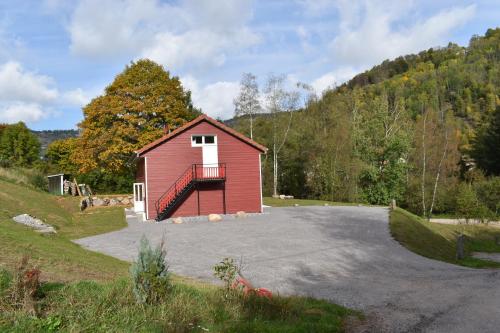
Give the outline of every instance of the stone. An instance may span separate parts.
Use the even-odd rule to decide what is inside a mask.
[[[80,211],[84,211],[89,205],[88,199],[82,199],[80,202],[79,206],[80,210]]]
[[[286,196],[284,195],[279,195],[279,198],[282,200],[284,200]]]
[[[300,205],[296,203],[295,205],[294,203],[294,207],[298,207]]]
[[[324,206],[329,206],[329,204],[327,203],[325,203]]]
[[[131,203],[129,199],[127,198],[125,198],[120,202],[124,205],[129,205]]]
[[[221,215],[217,214],[209,214],[208,216],[208,220],[211,222],[220,222],[222,219]]]
[[[101,206],[105,206],[106,204],[107,203],[103,200],[97,197],[98,198],[93,199],[93,206],[99,207]]]
[[[42,233],[56,233],[56,230],[50,225],[45,223],[39,219],[28,214],[22,214],[17,216],[13,217],[13,221],[17,223],[23,224],[29,227],[36,229],[35,231]]]
[[[116,199],[115,198],[111,198],[109,201],[109,206],[114,206],[119,205],[120,202]]]
[[[177,218],[173,218],[172,221],[173,224],[182,224],[183,222],[182,218],[180,217],[175,217]]]
[[[35,230],[35,232],[42,234],[55,234],[57,233],[55,229],[52,227],[46,227],[48,228],[40,229]]]
[[[294,199],[294,196],[290,195],[286,195],[285,194],[284,199]]]
[[[243,211],[239,211],[235,213],[237,219],[238,218],[245,218],[247,217],[247,213]]]
[[[121,202],[125,199],[122,197],[118,197],[114,199],[119,200],[117,201]]]

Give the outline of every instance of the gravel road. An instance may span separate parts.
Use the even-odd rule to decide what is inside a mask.
[[[145,235],[155,243],[165,236],[167,244],[170,267],[177,274],[213,281],[212,266],[225,257],[243,258],[246,276],[257,286],[268,288],[280,294],[297,294],[327,299],[346,306],[362,310],[378,319],[368,332],[500,332],[500,270],[474,270],[428,259],[410,252],[391,238],[388,225],[388,210],[384,208],[320,206],[307,207],[268,208],[264,214],[238,219],[226,216],[222,222],[215,223],[204,220],[179,224],[140,222],[131,215],[127,218],[129,226],[123,230],[77,240],[84,247],[126,260],[133,260],[141,236]]]

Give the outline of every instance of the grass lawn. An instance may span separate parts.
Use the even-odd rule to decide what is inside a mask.
[[[465,249],[467,254],[474,252],[500,252],[500,245],[495,244],[495,236],[500,236],[500,229],[483,225],[448,225],[428,222],[402,209],[398,208],[390,212],[390,227],[393,237],[409,250],[426,257],[451,263],[476,268],[500,268],[500,263],[468,257],[463,260],[456,260],[456,238],[460,233],[464,233],[467,237]]]
[[[126,226],[123,208],[108,208],[90,209],[82,214],[78,209],[78,198],[66,197],[58,197],[17,184],[0,180],[0,265],[12,269],[24,254],[28,253],[41,269],[43,273],[43,279],[49,281],[73,281],[87,279],[102,281],[126,275],[128,268],[128,264],[119,260],[90,251],[84,249],[69,240],[119,229]],[[28,227],[12,222],[11,217],[24,213],[28,213],[41,219],[54,226],[57,230],[57,235],[49,236],[40,235]]]
[[[275,207],[281,207],[292,206],[296,204],[300,206],[322,206],[326,204],[333,206],[352,206],[359,205],[356,203],[347,203],[327,201],[322,200],[300,199],[283,199],[268,197],[263,197],[263,204],[268,206]]]
[[[79,213],[77,199],[57,197],[0,179],[0,332],[42,332],[53,331],[76,332],[205,332],[207,328],[211,332],[342,332],[347,318],[362,318],[362,314],[329,302],[301,297],[284,297],[276,296],[271,299],[236,296],[226,299],[220,287],[173,275],[173,287],[167,299],[156,305],[136,305],[128,272],[129,264],[101,254],[86,250],[71,242],[72,239],[119,229],[126,225],[122,208],[98,208]],[[41,269],[42,287],[38,295],[38,318],[26,313],[18,306],[9,301],[11,292],[12,274],[21,257],[27,253],[30,257],[30,261]],[[11,222],[11,216],[27,212],[44,220],[57,227],[58,235],[43,236],[24,226]]]

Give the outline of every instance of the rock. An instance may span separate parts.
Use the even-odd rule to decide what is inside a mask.
[[[284,199],[294,199],[294,196],[290,195],[286,195],[285,194]]]
[[[89,205],[88,199],[83,199],[80,201],[79,208],[80,206],[80,211],[84,211]]]
[[[239,211],[237,212],[236,213],[236,218],[245,218],[247,217],[247,213],[243,211]]]
[[[129,205],[130,204],[130,200],[127,198],[125,198],[120,202],[124,205]]]
[[[125,199],[122,197],[118,197],[114,199],[119,200],[117,201],[121,202]]]
[[[39,219],[28,214],[24,214],[13,217],[13,220],[18,223],[37,229],[36,231],[42,233],[56,233],[55,229],[50,225],[45,223]]]
[[[120,203],[117,199],[113,198],[112,197],[109,201],[109,206],[115,206],[120,204]]]
[[[221,215],[217,214],[209,214],[208,216],[208,220],[211,222],[220,222],[222,219]]]
[[[177,218],[173,218],[172,221],[174,224],[182,224],[183,222],[182,218],[180,217],[175,217]]]
[[[329,206],[329,204],[327,203],[325,203],[324,206]]]
[[[94,200],[93,198],[93,206],[97,207],[101,206],[105,206],[106,205],[105,201],[99,198],[95,198]]]
[[[285,195],[279,195],[279,198],[283,200],[285,199]]]
[[[298,207],[300,205],[296,203],[295,205],[294,203],[294,207]]]

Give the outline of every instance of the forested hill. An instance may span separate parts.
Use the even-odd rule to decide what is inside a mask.
[[[78,130],[44,130],[42,131],[32,131],[32,133],[36,135],[41,145],[42,156],[45,153],[48,146],[53,141],[62,139],[73,138],[78,136]]]
[[[462,184],[478,184],[489,176],[500,175],[500,139],[500,28],[488,30],[484,36],[473,36],[467,48],[452,44],[443,48],[427,50],[415,55],[402,56],[392,61],[386,61],[359,75],[343,85],[326,92],[319,98],[310,100],[304,110],[294,114],[285,144],[278,157],[279,192],[304,197],[344,201],[361,201],[385,205],[393,198],[416,213],[425,214],[452,211],[456,205],[456,193],[467,190]],[[274,128],[265,116],[256,122],[253,138],[272,149]],[[264,176],[267,194],[272,191],[272,156],[265,160]],[[287,124],[288,115],[285,111],[281,124]],[[287,133],[286,128],[278,129],[278,136]]]

